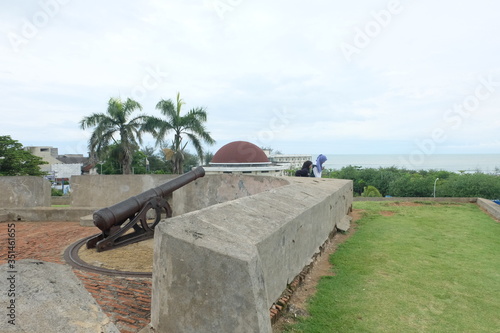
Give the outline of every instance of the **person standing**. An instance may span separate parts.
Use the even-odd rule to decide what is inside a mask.
[[[321,154],[319,154],[316,160],[316,164],[313,167],[313,173],[314,177],[321,178],[323,169],[323,164],[327,161],[327,157],[325,155]]]
[[[308,160],[304,162],[302,167],[301,169],[296,171],[295,174],[295,176],[302,177],[310,177],[312,166],[312,162]]]

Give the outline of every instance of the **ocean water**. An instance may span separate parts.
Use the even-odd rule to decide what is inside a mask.
[[[392,167],[403,168],[411,170],[443,170],[453,172],[478,172],[500,174],[500,154],[416,154],[412,155],[396,154],[327,154],[323,153],[328,159],[324,167],[337,170],[350,165],[365,168],[379,168]],[[317,154],[312,157],[316,159]]]

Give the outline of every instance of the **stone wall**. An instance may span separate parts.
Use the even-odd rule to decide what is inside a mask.
[[[153,188],[158,186],[178,176],[176,175],[93,175],[71,176],[71,206],[76,207],[91,207],[102,208],[110,206]]]
[[[289,184],[285,178],[268,176],[251,176],[240,174],[235,174],[231,175],[225,174],[209,174],[190,183],[174,192],[173,195],[173,214],[174,216],[201,209],[212,205],[253,195],[258,193]]]
[[[37,207],[50,206],[51,198],[51,185],[49,181],[41,177],[31,176],[4,176],[0,178],[0,189],[1,193],[0,200],[0,208],[20,208]]]
[[[151,326],[158,332],[271,332],[269,309],[290,283],[312,259],[338,223],[347,217],[352,205],[352,181],[346,180],[308,178],[275,178],[280,184],[274,183],[265,190],[246,196],[239,192],[260,181],[250,176],[219,175],[235,179],[219,179],[235,192],[224,195],[220,194],[229,189],[221,189],[218,193],[229,200],[161,221],[155,233]],[[205,188],[213,190],[218,179],[205,176],[197,181],[200,196]],[[239,198],[230,200],[232,194]],[[213,185],[202,185],[205,181]],[[216,194],[205,194],[212,198]],[[198,195],[193,195],[193,199],[199,199]],[[211,203],[207,198],[206,205]]]
[[[477,204],[482,208],[488,212],[492,217],[498,220],[500,220],[500,205],[499,205],[494,202],[493,201],[482,198],[477,198]]]

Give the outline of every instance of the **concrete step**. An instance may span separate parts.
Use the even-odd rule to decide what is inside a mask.
[[[0,222],[4,222],[9,221],[9,214],[7,212],[1,211],[0,212]]]
[[[80,217],[80,224],[81,226],[90,227],[95,227],[94,223],[93,222],[93,214],[89,214],[91,215],[85,215],[87,216]]]

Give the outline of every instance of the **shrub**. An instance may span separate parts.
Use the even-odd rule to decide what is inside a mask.
[[[370,186],[365,187],[363,193],[360,195],[363,197],[382,197],[382,196],[379,191],[376,187],[370,185]]]
[[[52,188],[51,189],[51,196],[63,196],[63,191],[58,189]]]

